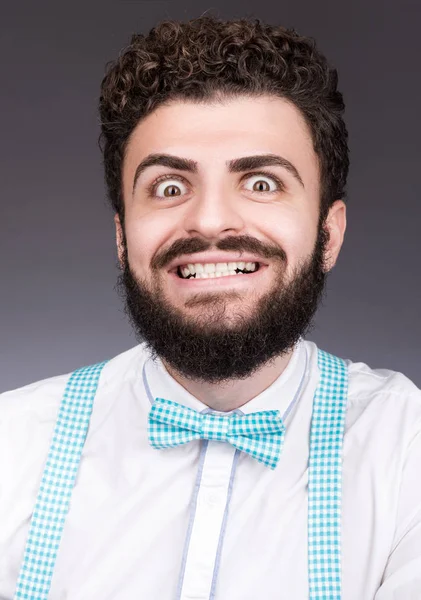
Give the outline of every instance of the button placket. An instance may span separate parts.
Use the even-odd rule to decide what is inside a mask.
[[[236,450],[231,444],[214,441],[209,441],[207,447],[197,499],[192,529],[188,546],[182,586],[180,593],[179,600],[208,600],[212,587],[212,583],[229,491],[233,462]],[[219,417],[227,421],[226,417]]]

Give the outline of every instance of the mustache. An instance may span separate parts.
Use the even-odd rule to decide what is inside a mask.
[[[257,239],[247,235],[241,236],[232,236],[226,237],[220,240],[214,245],[201,238],[192,238],[176,240],[170,247],[154,256],[151,262],[151,268],[154,270],[162,269],[179,257],[186,255],[191,255],[209,250],[234,251],[249,252],[268,259],[274,258],[286,262],[287,258],[285,251],[277,245],[273,245],[265,244]]]

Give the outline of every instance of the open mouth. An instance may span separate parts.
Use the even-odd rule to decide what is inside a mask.
[[[256,262],[239,262],[234,262],[236,263],[196,264],[180,265],[177,269],[177,275],[182,279],[201,279],[249,274],[258,271],[260,267],[260,264]]]

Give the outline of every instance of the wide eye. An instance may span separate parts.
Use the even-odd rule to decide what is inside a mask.
[[[186,187],[178,178],[172,177],[165,177],[157,181],[153,186],[153,192],[155,196],[162,197],[170,198],[182,195],[185,191]]]
[[[252,187],[247,187],[248,190],[254,192],[267,193],[279,191],[280,187],[277,181],[272,177],[261,174],[257,174],[247,178],[247,185]]]

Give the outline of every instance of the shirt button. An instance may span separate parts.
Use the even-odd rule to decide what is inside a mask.
[[[218,504],[219,498],[219,496],[218,495],[214,493],[210,493],[207,497],[207,502],[208,506],[213,508],[214,507]]]

